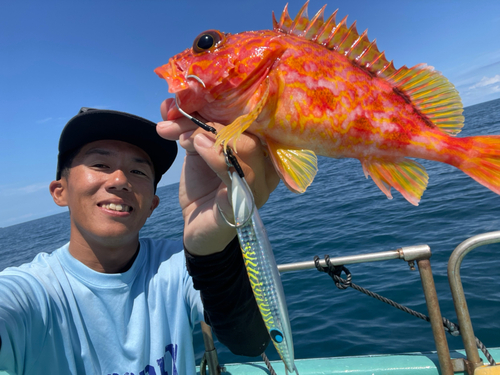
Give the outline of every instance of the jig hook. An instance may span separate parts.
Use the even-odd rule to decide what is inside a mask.
[[[189,119],[197,125],[202,128],[206,131],[210,132],[216,135],[217,133],[216,129],[206,124],[200,120],[195,118],[187,113],[181,109],[178,101],[178,97],[179,96],[175,95],[175,103],[177,108],[180,113]],[[205,88],[206,86],[202,80],[198,77],[194,75],[188,75],[185,79],[191,78],[196,80],[197,81]]]

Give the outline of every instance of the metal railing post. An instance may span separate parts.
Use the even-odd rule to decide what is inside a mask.
[[[427,258],[422,260],[417,260],[418,269],[420,274],[425,298],[427,305],[431,326],[436,346],[441,372],[444,375],[453,375],[454,373],[452,361],[451,361],[449,349],[443,324],[443,321],[431,268],[430,262]]]
[[[439,361],[441,372],[444,375],[453,375],[454,372],[444,328],[436,290],[429,259],[432,254],[428,245],[406,246],[397,250],[359,255],[346,256],[330,258],[330,263],[335,266],[396,259],[402,259],[407,262],[417,261],[424,293],[427,305],[430,321]],[[307,261],[292,264],[278,265],[278,269],[281,273],[286,272],[315,268],[315,261]],[[320,266],[325,267],[326,265],[325,260],[320,260]]]
[[[214,345],[211,329],[211,327],[202,321],[200,323],[204,342],[205,346],[205,352],[200,365],[200,375],[206,375],[206,366],[208,365],[210,375],[221,375],[221,368],[218,361],[217,352]]]
[[[464,257],[472,250],[479,246],[500,242],[500,231],[496,231],[482,234],[472,237],[464,241],[459,245],[455,249],[450,257],[448,264],[448,278],[463,342],[466,353],[468,363],[466,365],[469,374],[473,373],[474,369],[482,365],[482,361],[479,355],[465,296],[460,275],[460,267]]]

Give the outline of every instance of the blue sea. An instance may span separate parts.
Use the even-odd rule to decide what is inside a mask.
[[[413,206],[393,190],[394,199],[389,201],[370,179],[365,179],[358,160],[339,160],[320,158],[318,176],[304,195],[295,195],[280,184],[260,213],[268,232],[278,264],[312,260],[315,255],[331,257],[394,250],[400,247],[422,244],[428,244],[432,251],[431,263],[443,316],[457,322],[447,279],[447,262],[454,248],[469,237],[485,232],[500,230],[500,197],[451,166],[422,160],[430,177],[428,187],[418,207]],[[435,350],[430,324],[362,294],[352,289],[338,290],[328,275],[314,270],[284,273],[282,277],[292,327],[296,358],[323,357],[425,351]],[[461,275],[476,336],[487,346],[500,346],[500,244],[479,247],[467,255],[462,265]],[[51,252],[69,240],[69,213],[63,213],[22,224],[0,229],[0,269],[28,262],[39,252]],[[355,283],[425,314],[427,310],[418,271],[411,271],[404,261],[394,260],[349,266]],[[182,239],[181,213],[177,198],[178,184],[159,188],[161,203],[141,232],[143,237]],[[500,134],[500,99],[465,108],[465,128],[459,136],[489,134]],[[222,363],[256,360],[232,355],[225,347],[215,342]],[[199,360],[203,352],[203,343],[199,328],[195,333],[195,342]],[[448,336],[450,349],[462,349],[461,337]],[[279,359],[272,345],[265,351],[271,359]]]

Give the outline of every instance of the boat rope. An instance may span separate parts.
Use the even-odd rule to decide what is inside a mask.
[[[271,363],[265,353],[262,353],[261,356],[263,359],[269,371],[270,375],[277,375],[272,366]]]
[[[420,313],[398,303],[353,283],[352,282],[352,274],[345,266],[335,266],[331,264],[329,255],[325,255],[325,261],[328,267],[321,267],[318,256],[314,256],[314,262],[318,271],[327,273],[333,280],[338,289],[346,289],[350,287],[378,300],[388,304],[425,321],[430,322],[430,318],[424,314]],[[454,336],[460,335],[459,326],[456,324],[443,317],[443,324],[445,331]],[[475,338],[477,347],[482,351],[488,361],[493,367],[496,363],[487,349],[481,341],[476,336]],[[346,276],[346,280],[341,277],[342,271]]]

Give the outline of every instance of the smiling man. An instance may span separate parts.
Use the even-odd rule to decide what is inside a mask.
[[[15,374],[194,374],[195,370],[192,330],[196,322],[204,320],[211,325],[219,340],[237,354],[256,356],[263,352],[270,340],[251,291],[234,230],[225,223],[216,207],[228,208],[226,184],[229,184],[224,157],[213,147],[214,139],[202,133],[189,121],[162,122],[158,126],[145,119],[121,112],[83,108],[65,127],[60,138],[56,180],[50,184],[50,192],[56,204],[69,207],[71,227],[69,243],[49,254],[41,253],[30,263],[0,271],[0,369]],[[156,192],[157,184],[176,158],[177,148],[176,139],[187,152],[180,184],[179,198],[185,222],[183,244],[166,240],[139,239],[139,231],[160,202]],[[238,156],[260,207],[279,181],[259,142],[254,138],[244,135],[238,146]]]

